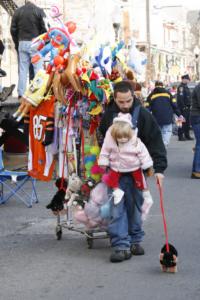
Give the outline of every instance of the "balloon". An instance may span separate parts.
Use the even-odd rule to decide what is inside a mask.
[[[111,203],[109,200],[107,203],[103,204],[100,208],[100,215],[102,219],[109,219],[111,216]]]
[[[54,65],[57,66],[65,64],[64,63],[64,58],[62,56],[58,55],[54,57]]]
[[[65,24],[67,27],[70,34],[72,34],[76,29],[76,23],[72,21],[70,21]]]
[[[90,171],[87,170],[86,172],[86,176],[87,178],[91,177],[91,175]]]
[[[66,103],[65,95],[63,87],[61,81],[61,75],[60,73],[56,73],[54,74],[53,83],[53,91],[55,96],[58,101],[64,104]]]
[[[90,145],[86,144],[84,146],[84,152],[85,154],[90,153]]]
[[[85,164],[89,162],[95,162],[96,158],[96,155],[88,155],[90,156],[86,156],[84,159]]]
[[[73,57],[71,54],[69,58],[67,67],[63,73],[61,77],[62,84],[65,85],[65,82],[70,82],[71,86],[73,87],[74,91],[81,92],[83,95],[83,88],[81,84],[80,80],[76,73],[77,65],[79,63],[80,57],[78,54],[74,54]]]
[[[91,178],[95,180],[96,182],[100,181],[101,177],[101,174],[91,174]]]
[[[93,162],[88,162],[85,164],[85,168],[88,172],[90,170],[93,165]]]
[[[96,155],[96,156],[99,155],[100,151],[100,150],[99,146],[92,146],[90,150],[90,153]]]

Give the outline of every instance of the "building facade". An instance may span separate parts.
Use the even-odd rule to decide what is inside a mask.
[[[69,21],[70,20],[75,22],[77,26],[77,30],[74,34],[75,40],[87,42],[92,36],[96,36],[99,43],[112,43],[116,40],[123,39],[127,46],[130,45],[131,39],[135,40],[138,48],[142,51],[147,53],[149,48],[149,60],[147,66],[148,71],[150,75],[150,80],[178,81],[183,73],[189,73],[192,78],[195,78],[196,71],[198,65],[191,47],[191,25],[187,20],[187,10],[182,6],[159,6],[153,5],[154,1],[144,0],[82,0],[57,0],[56,4],[61,11],[63,20]],[[2,67],[7,71],[7,77],[1,79],[3,86],[8,86],[12,83],[17,83],[17,55],[10,36],[10,25],[11,17],[5,9],[0,5],[0,17],[2,21],[2,29],[1,38],[3,38],[6,48],[3,59],[3,63]],[[37,0],[36,4],[45,9],[47,16],[52,5],[55,5],[55,0]],[[21,0],[7,1],[8,2],[14,2],[17,6],[23,5],[25,1]],[[146,74],[142,74],[139,78],[143,82],[146,78]],[[149,14],[149,28],[147,25],[147,14]],[[147,12],[147,1],[150,5]]]

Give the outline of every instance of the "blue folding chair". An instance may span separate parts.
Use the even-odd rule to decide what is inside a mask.
[[[36,180],[29,176],[27,172],[6,170],[5,171],[3,161],[2,150],[0,147],[0,204],[2,204],[9,200],[12,196],[13,196],[22,201],[26,206],[31,207],[32,207],[33,202],[38,203],[38,199],[36,190],[35,186],[36,184]],[[31,183],[32,189],[31,193],[27,191],[26,191],[24,186],[29,180]],[[4,190],[7,190],[7,193],[4,193]]]

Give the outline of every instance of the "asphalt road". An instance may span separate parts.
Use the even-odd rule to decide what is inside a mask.
[[[143,245],[146,251],[146,255],[139,257],[134,257],[130,260],[115,265],[109,262],[110,249],[108,239],[94,241],[94,249],[88,249],[85,237],[78,233],[64,230],[62,241],[57,241],[55,235],[55,226],[56,220],[45,207],[55,192],[53,181],[49,183],[38,182],[37,186],[40,202],[31,208],[27,208],[24,204],[13,199],[9,200],[6,204],[0,206],[0,300],[36,300],[40,299],[51,300],[57,299],[62,300],[77,300],[81,299],[94,300],[120,300],[124,299],[145,300],[191,300],[200,300],[200,280],[199,255],[200,241],[199,237],[200,227],[200,181],[190,179],[192,160],[192,152],[193,142],[177,142],[174,136],[168,151],[169,166],[166,175],[164,186],[164,199],[170,240],[175,246],[179,252],[178,273],[174,274],[168,274],[160,272],[159,259],[160,250],[165,242],[157,188],[154,179],[149,180],[154,202],[150,214],[144,225],[146,233]]]

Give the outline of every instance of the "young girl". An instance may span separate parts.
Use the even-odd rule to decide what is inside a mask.
[[[103,167],[109,167],[110,169],[107,174],[102,177],[102,181],[108,186],[113,189],[114,204],[118,204],[121,200],[124,194],[124,193],[119,187],[119,182],[120,176],[124,173],[130,173],[132,176],[135,183],[135,187],[143,191],[144,201],[142,208],[142,218],[145,219],[153,202],[152,198],[147,186],[145,178],[143,174],[143,170],[147,170],[153,166],[153,162],[146,147],[137,136],[137,130],[133,130],[132,120],[132,116],[128,113],[124,114],[120,112],[117,117],[113,119],[113,124],[108,130],[106,134],[102,148],[99,157],[98,164]]]

